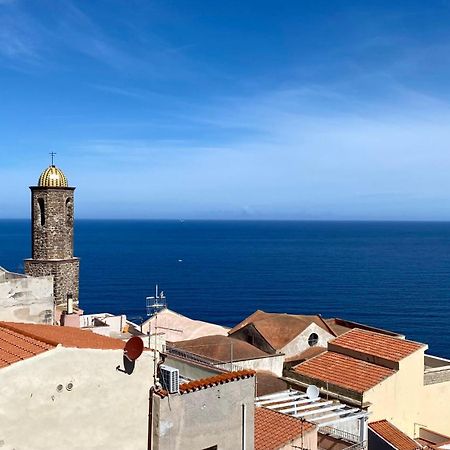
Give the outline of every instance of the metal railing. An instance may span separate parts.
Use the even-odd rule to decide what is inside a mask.
[[[324,426],[319,429],[320,433],[329,435],[333,437],[338,437],[338,438],[346,440],[346,441],[355,443],[355,445],[359,445],[360,444],[360,440],[359,436],[343,430],[328,426]],[[357,450],[356,447],[355,450]]]
[[[217,369],[225,371],[238,371],[244,369],[237,364],[230,362],[225,362],[201,356],[191,352],[168,346],[166,349],[167,354],[175,356],[195,362]]]
[[[211,366],[215,366],[218,363],[220,363],[220,361],[216,361],[212,359],[195,354],[188,351],[175,348],[167,346],[166,349],[166,353],[185,359],[191,360],[203,364]]]
[[[363,450],[367,448],[367,441],[362,441],[346,448],[345,450]]]

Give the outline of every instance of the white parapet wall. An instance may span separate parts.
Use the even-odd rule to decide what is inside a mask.
[[[33,277],[10,272],[0,267],[0,321],[24,322],[37,323],[53,323],[54,317],[53,280],[53,276],[37,277]]]
[[[152,352],[144,352],[135,363],[132,373],[124,373],[123,351],[69,348],[58,346],[39,355],[15,363],[10,366],[0,368],[0,448],[9,449],[51,450],[74,449],[142,450],[147,449],[148,427],[148,399],[153,370]]]

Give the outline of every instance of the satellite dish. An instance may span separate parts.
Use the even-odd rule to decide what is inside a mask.
[[[309,385],[306,391],[306,393],[307,397],[311,400],[315,400],[315,399],[319,398],[319,394],[320,392],[318,388],[314,385]]]
[[[144,344],[141,338],[137,336],[134,336],[128,340],[125,346],[124,351],[125,356],[131,361],[133,361],[139,358],[139,357],[142,353],[144,348]]]

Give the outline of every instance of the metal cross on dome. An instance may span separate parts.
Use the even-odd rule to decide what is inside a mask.
[[[54,157],[56,154],[55,152],[51,152],[49,153],[51,156],[51,164],[53,167],[54,163]]]

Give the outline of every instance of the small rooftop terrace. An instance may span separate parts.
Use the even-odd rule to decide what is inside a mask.
[[[450,360],[443,358],[435,356],[429,355],[424,355],[424,385],[428,385],[450,381]]]

